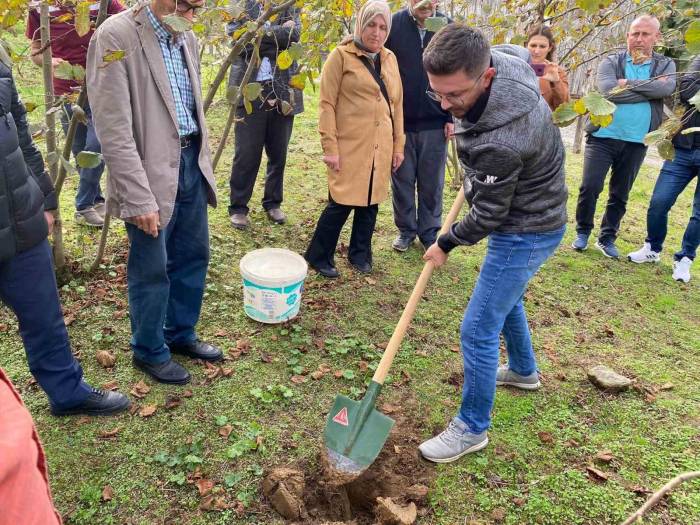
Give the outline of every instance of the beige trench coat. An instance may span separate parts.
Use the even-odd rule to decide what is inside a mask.
[[[377,83],[361,60],[362,52],[352,42],[338,47],[331,52],[324,65],[321,76],[319,129],[324,155],[338,155],[340,159],[340,172],[328,170],[329,191],[333,200],[340,204],[355,206],[365,206],[379,203],[387,198],[392,168],[393,153],[403,153],[405,140],[403,125],[403,96],[401,80],[395,55],[386,48],[381,48],[381,75],[388,91],[393,117],[393,126],[388,106]]]
[[[109,173],[107,188],[107,210],[109,214],[124,219],[156,211],[160,213],[160,227],[165,229],[171,218],[178,189],[180,148],[176,110],[160,46],[144,7],[140,5],[108,18],[97,30],[89,44],[86,81],[95,128]],[[192,32],[186,32],[184,52],[195,98],[201,140],[199,166],[208,184],[208,203],[216,206],[215,187],[202,102],[196,38]],[[122,49],[127,53],[123,59],[105,63],[104,58],[109,52]]]

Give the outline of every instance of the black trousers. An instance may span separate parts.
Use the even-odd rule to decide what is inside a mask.
[[[279,208],[283,199],[283,180],[288,147],[292,131],[294,119],[294,115],[284,116],[267,103],[261,104],[255,103],[251,114],[245,114],[241,120],[235,124],[235,150],[230,182],[230,199],[229,214],[238,213],[248,214],[248,204],[252,195],[262,157],[262,152],[264,147],[268,159],[262,205],[265,210]]]
[[[647,148],[643,144],[608,138],[599,138],[588,135],[584,156],[583,177],[579,192],[576,211],[577,233],[590,234],[594,225],[594,218],[598,197],[602,191],[607,173],[611,169],[608,200],[605,213],[602,219],[599,240],[603,245],[616,240],[621,221],[625,213],[629,194],[646,154]]]
[[[356,264],[372,263],[371,244],[378,212],[378,204],[366,206],[349,206],[336,203],[329,196],[329,202],[319,218],[313,237],[305,254],[306,260],[313,266],[319,267],[334,266],[334,256],[340,233],[350,214],[354,210],[353,222],[348,255],[349,262]]]

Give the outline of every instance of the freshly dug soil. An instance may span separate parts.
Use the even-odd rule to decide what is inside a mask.
[[[429,487],[436,473],[432,464],[422,459],[417,448],[424,433],[424,428],[415,402],[406,400],[402,406],[385,405],[387,415],[395,419],[396,423],[388,439],[376,461],[356,479],[345,485],[338,485],[336,479],[330,481],[322,464],[324,453],[317,464],[294,469],[286,467],[274,469],[268,473],[263,483],[264,493],[273,508],[292,523],[302,525],[410,525],[415,522],[417,516],[424,516],[430,512],[427,498]]]

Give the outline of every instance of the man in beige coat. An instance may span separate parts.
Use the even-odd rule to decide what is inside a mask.
[[[197,339],[195,329],[200,313],[209,255],[207,204],[216,205],[215,187],[201,97],[197,43],[192,31],[178,32],[183,22],[191,22],[204,1],[151,0],[143,2],[109,19],[96,31],[88,49],[87,82],[97,134],[109,172],[107,213],[125,220],[130,247],[127,271],[134,365],[162,383],[183,384],[190,381],[189,372],[171,358],[171,352],[210,361],[222,359],[221,350]]]

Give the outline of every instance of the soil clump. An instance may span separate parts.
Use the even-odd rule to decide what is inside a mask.
[[[277,468],[269,471],[263,483],[263,492],[274,509],[291,523],[299,525],[411,525],[417,518],[428,514],[428,492],[436,471],[432,464],[422,459],[417,448],[425,431],[423,421],[415,401],[406,399],[401,406],[392,406],[391,416],[397,422],[376,461],[356,479],[345,485],[338,485],[336,480],[330,480],[322,463],[325,452],[321,454],[318,463],[294,468]]]

